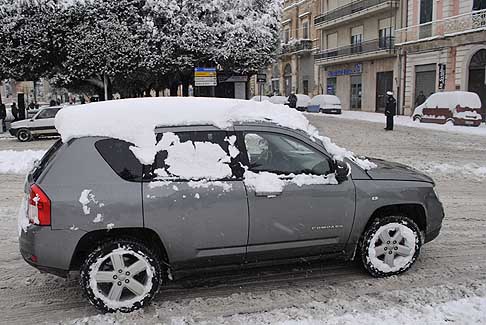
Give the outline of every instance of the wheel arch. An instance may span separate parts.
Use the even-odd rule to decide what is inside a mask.
[[[373,212],[364,228],[362,232],[364,233],[366,230],[374,220],[388,216],[404,216],[409,218],[415,222],[419,228],[421,232],[426,233],[427,224],[427,220],[426,211],[423,205],[418,203],[412,203],[408,204],[395,204],[383,206],[378,208]]]
[[[119,228],[117,229],[113,229],[109,231],[103,230],[97,230],[86,233],[78,242],[72,256],[70,266],[70,270],[79,270],[83,262],[90,253],[104,241],[112,239],[127,238],[139,241],[151,248],[159,257],[163,264],[169,265],[168,255],[165,247],[161,239],[157,233],[151,229],[147,228]]]

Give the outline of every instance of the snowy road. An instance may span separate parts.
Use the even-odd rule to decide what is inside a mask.
[[[130,315],[100,315],[84,301],[75,279],[67,281],[53,276],[40,274],[21,260],[18,252],[16,211],[21,195],[23,175],[0,174],[0,293],[1,323],[13,324],[52,323],[66,322],[84,324],[83,316],[89,324],[113,322],[145,324],[158,323],[181,324],[187,323],[225,324],[270,323],[301,324],[344,323],[416,323],[456,321],[460,323],[486,323],[486,171],[486,137],[399,126],[395,132],[386,133],[381,125],[364,121],[356,121],[315,115],[308,118],[336,143],[357,153],[406,163],[430,173],[437,182],[438,191],[446,209],[446,216],[442,232],[438,239],[424,247],[423,253],[415,266],[406,275],[385,279],[372,279],[352,263],[331,262],[320,265],[253,271],[234,276],[206,277],[204,281],[177,284],[159,293],[159,297],[148,310]],[[53,142],[43,141],[20,145],[13,139],[0,139],[0,150],[44,150]]]

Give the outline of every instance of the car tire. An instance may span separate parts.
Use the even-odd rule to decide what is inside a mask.
[[[19,141],[22,142],[27,142],[32,140],[32,136],[31,132],[27,129],[19,129],[16,134]]]
[[[415,121],[420,122],[421,120],[421,116],[420,115],[417,115],[413,116],[413,121]]]
[[[105,242],[91,252],[81,267],[80,272],[80,285],[90,303],[103,312],[119,312],[128,313],[147,306],[157,293],[162,283],[162,276],[161,265],[157,256],[144,244],[134,240],[124,239],[118,239]]]
[[[366,271],[375,277],[385,277],[400,274],[406,272],[415,262],[420,253],[420,251],[423,241],[421,231],[414,221],[409,218],[402,216],[388,216],[374,220],[364,233],[359,246],[359,253],[362,264]]]

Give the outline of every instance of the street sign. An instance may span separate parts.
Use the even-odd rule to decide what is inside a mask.
[[[194,72],[194,76],[195,86],[198,87],[212,87],[217,86],[217,73],[216,68],[195,68]]]
[[[267,82],[267,78],[266,74],[258,74],[257,77],[257,82],[260,83],[265,83]]]
[[[446,85],[446,64],[438,64],[439,70],[439,84],[438,86],[439,90],[444,90]]]

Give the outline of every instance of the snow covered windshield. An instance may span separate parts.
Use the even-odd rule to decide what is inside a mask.
[[[329,138],[321,136],[315,127],[311,125],[303,114],[286,106],[264,102],[211,98],[158,98],[128,99],[123,100],[93,103],[74,107],[65,108],[58,113],[55,124],[64,142],[74,138],[90,136],[99,136],[119,139],[134,144],[132,151],[142,164],[149,165],[153,163],[157,152],[167,145],[157,141],[155,131],[156,127],[171,126],[210,125],[223,129],[229,129],[234,123],[249,122],[266,122],[305,132],[314,141],[320,140],[327,151],[337,160],[350,159],[366,170],[375,167],[372,162],[355,157],[353,153],[332,143]]]

